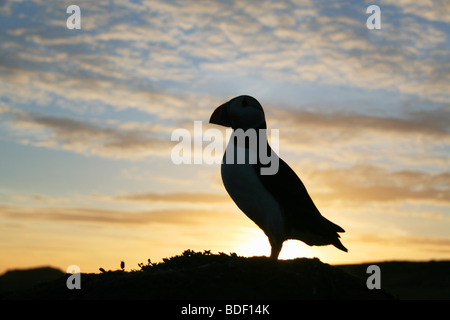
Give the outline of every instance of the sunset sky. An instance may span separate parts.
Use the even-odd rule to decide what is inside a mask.
[[[0,273],[10,269],[49,265],[65,270],[70,265],[78,265],[82,272],[98,272],[99,267],[116,270],[123,259],[127,270],[138,269],[137,263],[176,255],[187,249],[248,255],[270,255],[270,247],[264,233],[237,208],[225,191],[220,176],[220,164],[174,164],[170,155],[177,142],[170,141],[173,130],[183,128],[194,134],[194,121],[202,121],[202,129],[219,128],[207,123],[215,107],[237,95],[248,94],[258,99],[264,108],[269,129],[279,129],[279,154],[299,175],[322,214],[346,230],[341,239],[350,252],[346,253],[331,247],[310,247],[298,241],[286,242],[279,258],[316,257],[329,264],[398,260],[450,259],[450,2],[442,0],[329,1],[325,0],[285,1],[217,1],[73,0],[68,1],[8,0],[0,3]],[[67,6],[74,4],[81,8],[81,30],[66,28]],[[368,30],[366,7],[374,4],[381,8],[381,29]]]

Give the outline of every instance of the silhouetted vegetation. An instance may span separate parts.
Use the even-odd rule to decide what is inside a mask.
[[[138,264],[142,271],[168,270],[173,269],[184,269],[193,267],[201,265],[203,263],[223,263],[230,260],[239,258],[236,253],[230,253],[230,255],[220,252],[217,254],[212,254],[210,250],[206,250],[202,252],[197,252],[188,249],[184,251],[181,255],[177,255],[169,258],[163,258],[161,263],[152,263],[150,258],[145,266],[142,262]],[[243,257],[240,259],[248,259]]]
[[[427,282],[426,277],[431,277],[408,263],[378,263],[382,271],[382,290],[369,290],[366,285],[367,274],[365,272],[367,265],[332,266],[322,262],[316,258],[272,261],[266,257],[241,257],[233,253],[229,254],[223,253],[214,254],[209,251],[197,252],[186,250],[181,255],[165,258],[160,262],[154,263],[149,259],[144,263],[138,263],[138,270],[125,271],[125,261],[120,261],[120,269],[113,271],[100,268],[101,273],[81,275],[81,290],[69,290],[66,285],[68,274],[24,290],[6,293],[0,289],[2,299],[126,299],[181,300],[205,299],[210,300],[230,299],[300,300],[339,299],[400,299],[407,293],[401,287],[420,293],[420,287],[413,288],[416,284],[421,285]],[[432,277],[433,283],[427,286],[428,291],[432,289],[438,279],[437,270],[448,279],[448,275],[444,270],[448,270],[449,262],[442,264],[429,262],[423,265],[423,271],[434,273]],[[414,278],[418,283],[408,282],[408,274],[402,273],[402,270],[410,271],[415,269]],[[427,295],[431,298],[449,299],[442,288],[439,296]],[[449,280],[440,280],[445,285]]]

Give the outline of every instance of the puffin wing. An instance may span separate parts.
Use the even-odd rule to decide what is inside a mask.
[[[296,174],[289,166],[286,162],[279,158],[279,167],[277,172],[272,175],[262,175],[260,169],[265,166],[259,163],[255,167],[258,176],[261,182],[268,191],[272,194],[279,204],[283,211],[287,220],[288,225],[292,224],[300,226],[306,226],[314,224],[316,220],[320,219],[322,216],[309,195],[304,185],[300,179]]]
[[[292,239],[298,238],[298,234],[310,235],[332,241],[340,237],[336,232],[345,232],[342,228],[323,217],[320,213],[307,191],[305,186],[295,172],[289,166],[286,162],[279,158],[279,167],[277,172],[273,175],[262,175],[260,168],[267,166],[258,162],[255,166],[259,179],[264,186],[273,196],[279,204],[284,214],[286,222],[287,236]],[[308,243],[320,245],[321,240],[310,240],[306,239],[300,239]]]

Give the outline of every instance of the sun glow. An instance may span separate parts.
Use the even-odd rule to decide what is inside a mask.
[[[271,248],[268,240],[266,236],[259,230],[252,230],[245,230],[245,238],[236,246],[235,251],[238,255],[247,256],[270,256]],[[281,252],[280,251],[279,259],[284,260],[299,258],[313,258],[314,254],[313,250],[302,242],[293,240],[289,240],[284,242]]]
[[[270,256],[270,245],[266,237],[261,230],[256,229],[252,228],[246,228],[243,230],[243,234],[240,238],[238,242],[234,247],[234,252],[241,256],[248,256],[246,257],[255,256]]]
[[[299,241],[291,240],[287,240],[289,241],[284,242],[283,247],[278,258],[284,260],[299,258],[313,258],[314,254],[311,248]]]

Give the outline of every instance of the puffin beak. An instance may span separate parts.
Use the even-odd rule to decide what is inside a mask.
[[[228,112],[230,103],[230,101],[229,101],[225,103],[216,108],[212,115],[211,116],[209,122],[210,123],[216,124],[228,127],[231,127],[231,120]]]

